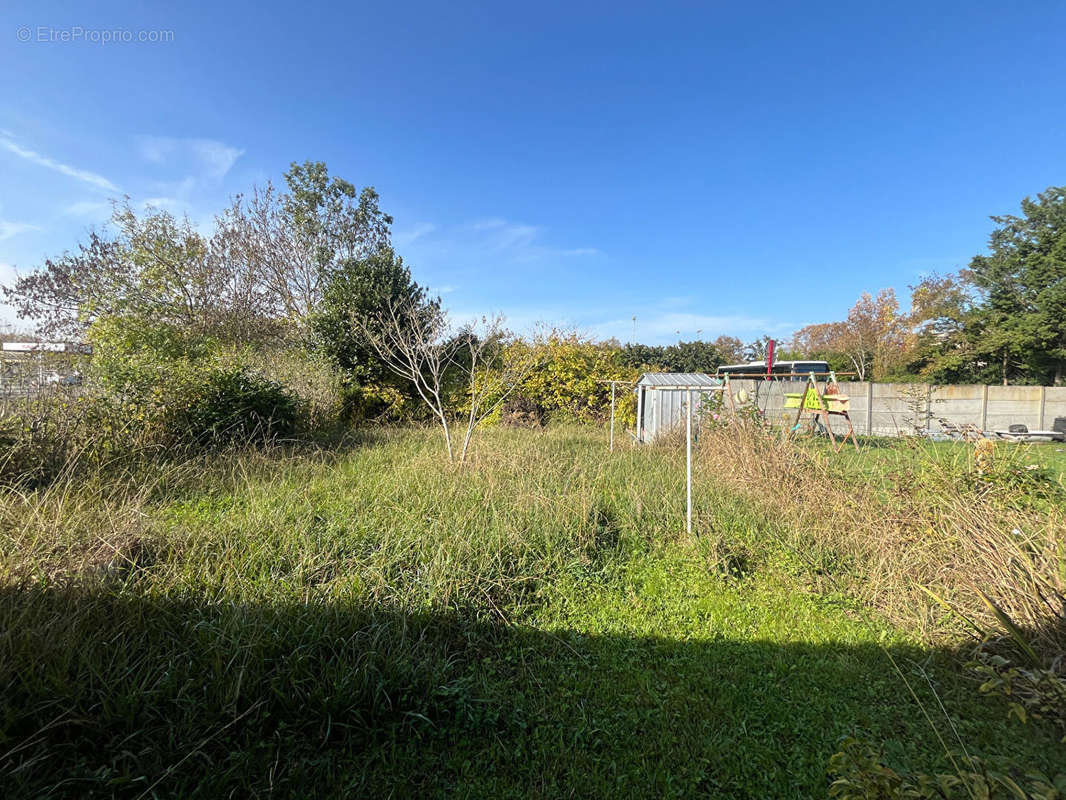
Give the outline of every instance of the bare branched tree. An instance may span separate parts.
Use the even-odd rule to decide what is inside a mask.
[[[394,373],[412,383],[421,399],[441,425],[449,461],[456,461],[456,447],[453,441],[452,411],[448,403],[446,387],[458,374],[468,396],[469,409],[464,415],[466,425],[458,455],[458,462],[465,463],[474,433],[481,424],[512,395],[536,364],[538,357],[532,348],[514,348],[509,346],[515,339],[503,326],[503,316],[487,317],[454,333],[448,323],[447,314],[435,303],[405,301],[388,303],[386,310],[369,323],[359,323],[360,331],[384,364]]]
[[[508,347],[515,339],[504,327],[502,314],[491,317],[482,317],[479,322],[466,328],[460,335],[463,345],[463,358],[456,360],[456,365],[465,374],[470,407],[459,460],[465,462],[474,432],[483,421],[494,413],[521,384],[537,364],[538,360],[533,348],[518,348]]]
[[[322,272],[315,260],[313,249],[290,223],[283,198],[269,182],[264,188],[255,187],[249,196],[238,195],[217,221],[228,245],[230,257],[245,262],[249,273],[255,274],[272,302],[275,313],[291,320],[304,320],[320,299],[323,282]]]
[[[289,193],[279,192],[270,182],[264,187],[254,187],[250,195],[237,195],[227,210],[217,218],[217,227],[227,246],[229,256],[245,265],[245,272],[256,277],[257,287],[273,304],[276,315],[283,317],[300,328],[319,305],[330,282],[347,261],[367,257],[389,246],[391,218],[380,210],[378,193],[370,186],[358,193],[352,184],[337,178],[330,179],[324,164],[308,162],[302,165],[293,164],[286,176]]]
[[[389,370],[412,383],[421,399],[430,410],[442,427],[449,462],[454,461],[454,452],[445,395],[446,374],[462,341],[448,335],[449,327],[446,313],[433,303],[394,302],[390,301],[376,319],[367,322],[353,321],[360,328],[360,332]]]

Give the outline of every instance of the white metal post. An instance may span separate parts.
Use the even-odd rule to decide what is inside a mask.
[[[616,384],[611,381],[611,403],[610,434],[609,451],[613,453],[613,451],[615,416],[615,392]]]
[[[692,389],[687,389],[686,412],[686,479],[687,501],[686,529],[687,533],[691,534],[692,528]]]
[[[643,424],[644,406],[644,399],[645,393],[642,387],[638,385],[636,390],[637,392],[637,421],[636,425],[637,433],[637,441],[643,444],[644,438]]]

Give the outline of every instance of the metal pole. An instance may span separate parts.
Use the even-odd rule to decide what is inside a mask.
[[[692,531],[692,389],[687,390],[686,427],[686,466],[687,472],[686,479],[687,501],[686,530],[690,535]]]
[[[644,438],[644,400],[645,392],[643,388],[638,385],[637,390],[637,441],[643,444]]]
[[[611,382],[611,405],[610,432],[609,451],[613,453],[613,451],[615,416],[615,383]]]

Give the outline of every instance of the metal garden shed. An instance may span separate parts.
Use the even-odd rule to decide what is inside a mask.
[[[723,383],[714,377],[703,373],[645,373],[636,384],[637,404],[637,440],[641,442],[651,442],[658,436],[682,425],[685,420],[685,403],[688,392],[692,391],[693,411],[696,415],[706,398],[704,392],[719,390]]]

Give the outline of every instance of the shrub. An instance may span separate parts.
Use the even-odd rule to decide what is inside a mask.
[[[140,405],[147,403],[163,389],[172,389],[217,352],[217,345],[205,337],[196,336],[171,324],[136,318],[118,317],[103,317],[93,323],[87,333],[95,351],[89,370],[90,379],[106,393]]]
[[[611,344],[588,341],[575,335],[554,334],[532,346],[542,351],[541,366],[530,373],[521,386],[521,394],[534,400],[552,420],[603,421],[608,418],[610,405],[610,387],[604,380],[636,380],[640,373],[636,368],[623,366],[621,358],[621,350]],[[616,394],[618,420],[628,424],[635,424],[635,402],[625,400],[633,393],[622,390]],[[519,347],[530,347],[523,342],[512,346]]]
[[[799,446],[758,425],[728,423],[702,428],[696,458],[697,479],[749,501],[753,512],[765,515],[765,534],[808,565],[811,578],[838,592],[840,585],[893,621],[932,635],[970,631],[989,638],[1019,629],[1035,651],[1050,661],[1066,650],[1066,554],[1061,543],[1066,518],[1060,492],[1039,470],[1025,467],[1024,449],[997,459],[984,474],[978,475],[965,448],[943,452],[906,442],[897,447],[882,486],[859,466],[846,467],[851,455],[828,458],[822,448]]]
[[[213,369],[205,374],[199,386],[193,387],[186,406],[175,415],[178,437],[195,442],[228,443],[271,438],[293,432],[299,417],[299,405],[296,399],[278,383],[259,376],[242,366]]]
[[[355,423],[371,420],[386,421],[398,421],[411,416],[413,410],[408,396],[394,387],[386,385],[366,385],[346,384],[341,391],[341,415],[345,421]]]
[[[502,424],[512,427],[533,428],[543,427],[547,419],[546,410],[534,400],[524,395],[513,395],[505,401],[501,408],[500,417]]]
[[[241,362],[256,373],[278,382],[298,400],[306,433],[333,432],[338,424],[347,418],[347,405],[346,388],[342,378],[324,358],[299,347],[275,347],[241,355]]]
[[[21,401],[0,420],[0,483],[9,484],[39,485],[48,482],[65,470],[75,469],[81,464],[101,461],[121,453],[129,453],[151,444],[150,431],[130,418],[126,407],[109,396],[91,392],[58,390],[44,393]]]

